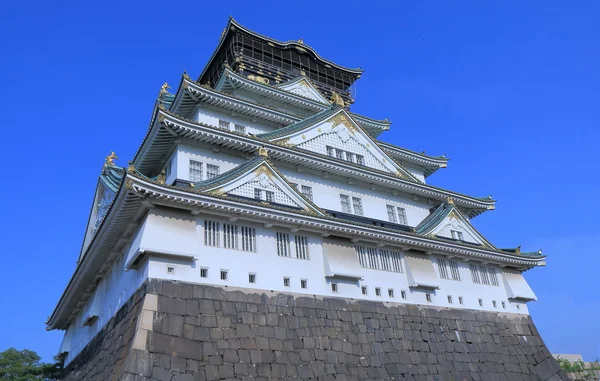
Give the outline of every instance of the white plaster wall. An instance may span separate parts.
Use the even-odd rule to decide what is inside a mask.
[[[332,296],[388,302],[392,301],[435,306],[519,313],[528,314],[526,304],[507,301],[507,294],[498,268],[499,286],[476,284],[472,282],[468,264],[459,262],[460,281],[440,279],[441,290],[422,290],[408,288],[406,263],[402,257],[403,273],[361,268],[360,273],[365,279],[358,281],[325,278],[321,235],[300,231],[292,234],[289,229],[274,227],[267,229],[261,224],[240,220],[234,222],[239,226],[255,227],[256,231],[256,252],[248,252],[204,245],[204,219],[225,223],[227,219],[214,216],[201,214],[195,217],[195,237],[198,249],[196,260],[183,260],[162,256],[151,256],[149,262],[149,277],[225,286],[246,287],[285,292],[304,293],[310,295]],[[276,231],[287,232],[291,238],[295,235],[303,235],[308,237],[309,245],[309,259],[305,260],[278,256],[276,246]],[[200,278],[200,268],[208,268],[208,278]],[[228,279],[224,281],[220,279],[220,270],[228,270]],[[256,284],[249,284],[248,273],[256,274]],[[302,289],[300,285],[301,278],[308,280],[308,289]],[[330,282],[338,283],[338,293],[332,292]],[[436,257],[431,257],[436,274],[439,278]],[[290,287],[284,287],[283,277],[290,277]],[[368,295],[362,295],[361,285],[368,286]],[[432,303],[426,301],[425,292],[432,293]],[[406,300],[401,299],[401,290],[407,291]],[[375,287],[381,288],[381,296],[376,296]],[[448,303],[447,295],[453,295],[453,304]],[[394,297],[388,296],[388,289],[394,289]],[[359,245],[374,246],[373,243],[358,242]],[[167,267],[174,267],[175,273],[168,273]],[[397,247],[383,247],[390,250],[401,251]],[[459,305],[458,296],[463,296],[463,305]],[[483,299],[483,307],[479,307],[478,298]],[[290,247],[293,253],[294,247],[292,239]],[[493,307],[492,300],[497,301],[497,306]],[[506,309],[502,309],[502,300],[506,305]]]
[[[219,127],[219,119],[230,121],[230,130],[235,132],[234,125],[236,123],[246,126],[246,133],[254,134],[258,134],[272,131],[282,126],[270,124],[264,121],[257,122],[257,121],[243,115],[233,115],[230,113],[214,108],[204,106],[202,107],[198,107],[193,111],[191,120],[207,124],[212,126]]]
[[[136,270],[125,271],[125,256],[121,255],[120,259],[115,262],[105,277],[101,280],[96,289],[104,290],[104,296],[100,303],[101,307],[99,316],[91,326],[82,326],[84,314],[94,300],[92,296],[88,301],[86,305],[74,320],[69,329],[73,330],[73,334],[71,338],[70,348],[65,359],[65,365],[71,362],[80,352],[95,336],[115,314],[139,287],[145,280],[148,276],[148,265],[146,264]]]
[[[190,160],[198,161],[203,163],[203,174],[205,180],[206,178],[206,164],[219,165],[221,174],[238,166],[248,161],[243,154],[236,154],[225,152],[214,152],[211,146],[204,144],[195,146],[187,144],[179,144],[173,154],[177,159],[172,161],[176,162],[175,177],[184,180],[189,180],[189,176]]]
[[[403,165],[403,167],[420,181],[424,183],[426,183],[426,182],[423,169],[416,166],[407,165]]]

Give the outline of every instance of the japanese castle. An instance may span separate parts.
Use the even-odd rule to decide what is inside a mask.
[[[322,57],[301,40],[282,42],[258,34],[230,19],[212,56],[197,80],[184,73],[175,92],[165,83],[160,91],[146,132],[134,157],[122,167],[114,153],[107,157],[100,175],[76,270],[47,323],[48,329],[66,330],[60,350],[67,364],[74,359],[148,278],[154,278],[246,290],[376,301],[391,304],[429,305],[433,307],[528,314],[527,302],[537,299],[521,273],[546,263],[541,251],[525,252],[519,248],[500,249],[481,235],[473,225],[473,218],[496,207],[492,197],[475,197],[427,184],[428,177],[449,164],[445,156],[430,156],[387,143],[382,138],[392,123],[351,112],[353,83],[361,77],[362,70],[343,67]]]

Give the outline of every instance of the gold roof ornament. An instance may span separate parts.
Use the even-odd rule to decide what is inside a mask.
[[[301,39],[298,39],[298,43],[303,44],[304,44],[304,42],[303,38],[299,38]]]
[[[447,203],[451,205],[454,205],[454,201],[452,197],[448,197],[447,199]]]
[[[161,87],[160,93],[162,94],[164,93],[168,93],[168,89],[172,88],[168,85],[167,81],[166,83],[165,81]]]
[[[515,253],[517,254],[520,254],[521,252],[521,245],[520,245],[515,249]]]
[[[341,96],[338,93],[334,92],[333,92],[331,97],[331,101],[335,104],[340,105],[338,106],[344,107],[346,106],[345,102]]]
[[[134,173],[136,170],[136,169],[132,161],[129,161],[128,163],[128,167],[127,171],[130,173]]]
[[[164,185],[166,181],[166,171],[163,169],[159,175],[157,177],[157,182],[162,185]]]
[[[115,153],[111,151],[111,154],[106,157],[105,160],[105,166],[113,166],[115,165],[114,160],[118,160],[118,156]]]
[[[268,152],[266,148],[262,147],[261,146],[258,150],[258,155],[263,157],[268,158]]]

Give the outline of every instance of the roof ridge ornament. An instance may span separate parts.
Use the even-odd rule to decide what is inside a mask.
[[[157,177],[157,182],[162,185],[164,185],[166,181],[166,172],[164,168],[159,175]]]
[[[454,205],[454,200],[453,198],[449,196],[447,199],[447,204],[452,205]]]
[[[163,94],[168,93],[168,89],[172,88],[170,86],[170,84],[169,86],[167,82],[166,83],[165,81],[161,87],[160,94]]]
[[[268,158],[268,153],[267,149],[263,146],[258,149],[258,155],[262,157]]]
[[[337,92],[332,92],[331,100],[333,104],[336,104],[342,107],[346,107],[345,101],[343,99]]]
[[[115,165],[114,160],[118,160],[118,156],[114,153],[116,152],[111,151],[111,154],[106,157],[104,167],[113,166]]]
[[[521,252],[521,245],[519,245],[516,249],[515,247],[515,252],[516,254],[520,254]]]

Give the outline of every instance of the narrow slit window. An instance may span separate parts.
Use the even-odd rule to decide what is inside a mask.
[[[381,296],[381,288],[375,288],[375,295],[377,296]]]
[[[425,295],[426,297],[426,301],[430,303],[432,302],[432,297],[430,293],[426,293]]]
[[[249,283],[253,283],[252,284],[256,283],[256,274],[250,273],[249,276]]]
[[[283,280],[284,287],[290,287],[290,278],[288,277],[284,277]]]
[[[461,304],[462,306],[463,302],[463,297],[461,296],[458,297],[459,304]]]
[[[305,279],[301,279],[301,288],[303,289],[307,289],[307,282],[309,282]]]
[[[506,309],[506,304],[503,300],[501,303],[503,309]]]
[[[481,306],[482,308],[483,304],[483,299],[478,299],[479,306]]]
[[[401,298],[405,300],[406,298],[407,300],[407,292],[405,290],[401,290]]]
[[[361,289],[362,295],[366,295],[368,294],[368,290],[367,286],[362,286]]]
[[[492,301],[493,307],[496,308],[497,306],[497,305],[496,301]]]
[[[206,268],[201,268],[200,271],[200,277],[203,278],[207,278],[208,276],[208,269]]]
[[[227,280],[228,278],[228,271],[226,270],[221,270],[220,273],[220,279],[223,280]]]
[[[449,304],[453,304],[453,300],[452,296],[448,295],[447,298]]]
[[[388,297],[393,298],[394,298],[394,290],[392,289],[388,289]]]
[[[171,274],[175,274],[175,268],[170,266],[168,267],[167,268],[167,273]]]
[[[336,283],[331,283],[331,286],[332,292],[337,293],[338,291],[338,284]]]

